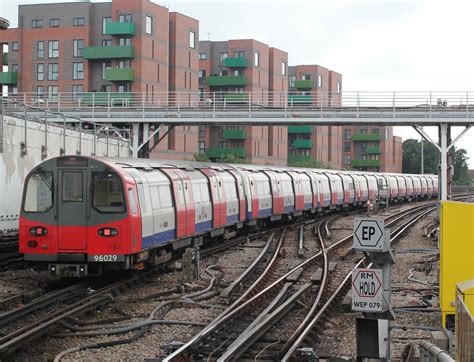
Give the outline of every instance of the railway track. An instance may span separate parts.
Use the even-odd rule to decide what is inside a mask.
[[[329,255],[352,240],[352,234],[328,246],[323,239],[323,230],[328,229],[329,218],[317,224],[317,233],[321,249],[293,267],[263,289],[255,293],[258,288],[252,284],[253,296],[249,298],[240,298],[186,344],[164,359],[164,361],[170,361],[182,358],[208,358],[220,360],[232,360],[240,357],[251,358],[263,358],[278,359],[291,351],[290,357],[301,343],[301,335],[316,316],[321,314],[321,308],[328,294],[329,268]],[[261,338],[275,325],[290,312],[294,313],[298,308],[307,314],[296,312],[300,317],[300,321],[295,329],[288,332],[285,338],[269,339]],[[413,214],[419,214],[428,208],[434,209],[435,203],[427,203],[423,205],[418,205],[407,210],[399,211],[386,218],[386,226],[389,227]],[[312,278],[320,280],[320,286],[315,286],[311,281],[311,266],[319,263],[321,271],[321,278]],[[350,263],[344,263],[349,265],[349,271],[354,267]],[[340,294],[342,288],[336,288]],[[307,297],[316,294],[316,298]],[[398,233],[394,233],[393,237],[397,237]]]

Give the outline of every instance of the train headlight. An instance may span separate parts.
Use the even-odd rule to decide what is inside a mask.
[[[35,240],[30,240],[27,242],[27,246],[30,248],[36,248],[38,246],[38,242]]]
[[[36,227],[31,227],[29,230],[30,235],[37,236],[44,236],[48,234],[48,232],[47,228],[42,227],[38,227],[34,226]]]
[[[98,234],[99,236],[108,237],[113,237],[118,235],[118,230],[114,228],[102,228],[98,230]]]

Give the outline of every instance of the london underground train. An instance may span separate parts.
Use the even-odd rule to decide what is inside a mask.
[[[436,197],[438,190],[438,178],[433,175],[409,175],[250,165],[238,165],[130,158],[117,159],[76,156],[63,156],[46,160],[34,168],[26,177],[22,200],[20,220],[20,250],[26,261],[47,264],[51,274],[83,276],[114,270],[138,269],[170,260],[175,253],[197,242],[234,235],[238,232],[279,220],[300,217],[312,217],[331,210],[360,207],[380,199],[387,199],[392,202]]]

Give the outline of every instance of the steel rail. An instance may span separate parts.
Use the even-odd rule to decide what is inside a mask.
[[[291,358],[307,337],[311,331],[319,321],[322,316],[331,305],[336,298],[347,285],[352,275],[352,269],[346,276],[333,293],[319,310],[318,312],[301,333],[293,344],[282,358],[281,361],[287,361]],[[413,217],[404,224],[396,229],[391,235],[391,244],[395,243],[403,233],[416,223],[419,219],[435,210],[433,207],[425,211],[423,211]],[[361,266],[367,258],[363,256],[353,268],[357,268]],[[370,263],[366,268],[371,268],[374,263]]]

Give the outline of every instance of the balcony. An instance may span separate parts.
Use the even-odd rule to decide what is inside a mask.
[[[301,139],[299,140],[297,140],[293,141],[292,147],[294,148],[303,149],[308,149],[313,147],[312,141],[311,140]]]
[[[312,126],[288,126],[288,133],[291,134],[311,134],[312,132]]]
[[[380,141],[381,139],[381,138],[380,134],[375,133],[359,134],[361,133],[357,134],[353,134],[352,136],[352,140],[355,141]]]
[[[352,160],[352,166],[355,167],[380,167],[380,160]]]
[[[300,104],[311,104],[313,101],[312,96],[308,95],[288,95],[288,103],[289,105]]]
[[[131,68],[110,68],[105,70],[105,79],[109,81],[133,81],[134,79],[134,70]]]
[[[209,148],[205,150],[207,157],[212,158],[222,158],[228,156],[233,156],[241,158],[245,158],[246,156],[246,150],[243,148]]]
[[[378,154],[382,153],[380,151],[380,147],[378,146],[369,146],[367,147],[366,148],[366,153],[369,154]]]
[[[245,76],[209,76],[207,79],[207,85],[210,86],[244,86],[247,84]]]
[[[227,93],[225,94],[224,95],[224,99],[226,102],[227,103],[247,103],[249,98],[249,95],[245,93]]]
[[[84,48],[84,58],[92,60],[109,59],[132,58],[134,57],[134,46],[94,46],[92,47],[88,47]]]
[[[309,89],[313,88],[313,84],[312,80],[295,80],[294,83],[294,87],[298,89]]]
[[[2,61],[3,65],[8,65],[8,53],[3,53],[3,56]]]
[[[5,85],[17,85],[18,81],[18,72],[0,72],[0,84]]]
[[[107,35],[135,35],[136,31],[136,27],[135,23],[131,22],[110,22],[106,24],[105,33]]]
[[[247,59],[245,58],[239,57],[235,57],[237,58],[225,58],[223,64],[225,67],[234,68],[245,68],[248,66]]]
[[[129,106],[133,99],[133,93],[129,92],[112,92],[108,93],[104,92],[87,92],[83,94],[82,102],[87,105],[102,106],[120,106],[124,107]]]
[[[314,159],[309,155],[288,155],[288,164],[290,165],[294,163],[307,162],[311,161]]]
[[[223,138],[230,140],[242,140],[246,139],[246,134],[245,130],[234,130],[228,129],[223,131]]]

